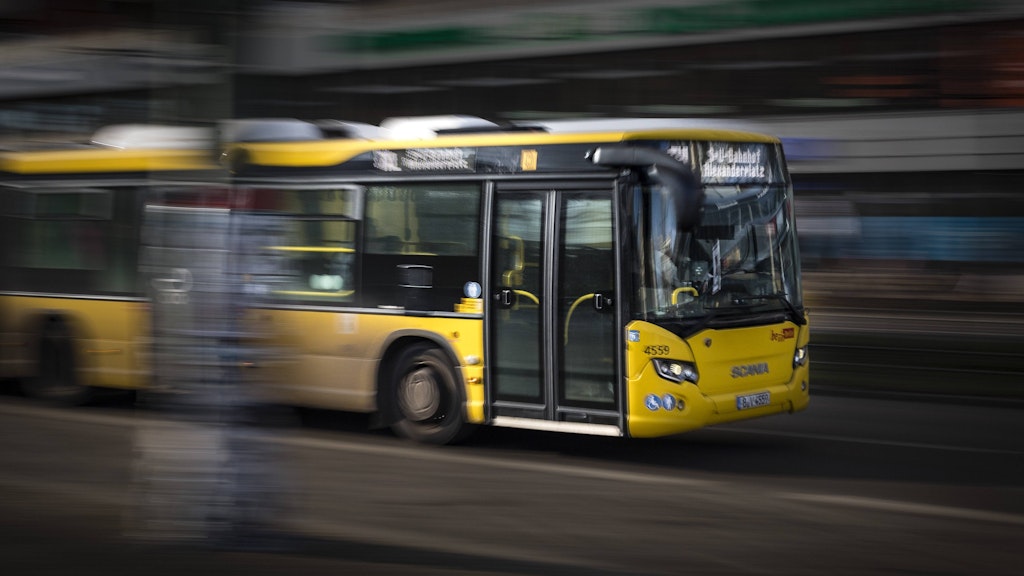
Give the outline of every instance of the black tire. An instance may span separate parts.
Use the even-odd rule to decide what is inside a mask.
[[[388,386],[391,428],[399,436],[422,443],[440,445],[454,443],[465,439],[474,428],[465,421],[464,395],[460,388],[451,363],[446,354],[437,347],[425,343],[408,347],[397,356]]]
[[[91,391],[88,387],[81,385],[78,378],[73,339],[64,326],[55,326],[47,330],[39,342],[37,371],[35,376],[28,379],[23,386],[24,393],[29,397],[53,404],[72,406],[86,404],[92,397]]]

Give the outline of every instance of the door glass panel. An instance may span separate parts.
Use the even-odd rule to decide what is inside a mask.
[[[543,255],[542,227],[544,220],[544,200],[541,194],[499,195],[496,209],[491,274],[491,281],[494,310],[492,317],[492,356],[495,399],[534,403],[544,403],[542,310],[545,295],[541,262]]]
[[[563,405],[613,408],[615,401],[615,358],[614,269],[612,217],[612,204],[609,195],[587,194],[563,195],[558,256],[559,290],[558,323],[561,349],[560,400]]]

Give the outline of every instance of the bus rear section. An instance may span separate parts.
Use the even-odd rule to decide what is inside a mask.
[[[0,254],[0,375],[19,379],[28,395],[70,405],[86,401],[94,388],[135,389],[146,385],[149,379],[149,305],[138,275],[141,214],[144,196],[156,177],[179,177],[209,168],[210,153],[195,147],[193,139],[184,147],[180,137],[195,134],[189,129],[132,126],[97,133],[94,143],[5,153],[0,159],[0,240],[6,248]]]

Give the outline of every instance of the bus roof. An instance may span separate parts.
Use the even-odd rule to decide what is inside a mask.
[[[766,128],[749,122],[717,119],[663,118],[595,118],[591,119],[558,119],[531,121],[522,124],[540,127],[553,134],[609,132],[619,132],[623,133],[667,130],[688,132],[699,131],[706,131],[755,134],[761,136],[767,136]]]
[[[341,165],[362,155],[376,151],[441,148],[445,149],[597,144],[634,141],[707,141],[779,143],[778,139],[750,124],[724,120],[665,118],[627,118],[571,119],[527,121],[502,126],[474,116],[453,115],[385,119],[380,126],[333,120],[312,122],[290,119],[260,119],[224,121],[219,128],[220,144],[216,139],[217,131],[207,128],[153,125],[116,125],[99,129],[88,146],[68,144],[64,148],[0,153],[0,173],[16,177],[93,173],[135,173],[217,169],[213,149],[220,145],[234,158],[242,157],[249,166],[292,168],[324,168]]]
[[[66,144],[61,147],[0,153],[0,171],[9,175],[33,176],[91,173],[131,173],[209,169],[215,166],[212,160],[213,132],[204,128],[177,126],[126,124],[103,127],[95,132],[89,144]]]
[[[204,127],[139,124],[118,124],[101,128],[93,134],[89,143],[69,143],[40,148],[0,153],[0,172],[10,176],[42,176],[90,173],[132,173],[210,169],[217,166],[213,161],[214,131]]]
[[[336,166],[374,150],[398,150],[440,148],[476,148],[510,146],[537,146],[567,144],[608,143],[634,141],[710,141],[779,143],[778,139],[750,125],[733,122],[696,119],[618,119],[553,120],[517,123],[508,127],[481,123],[469,128],[450,128],[451,123],[443,123],[443,129],[431,131],[421,122],[414,122],[414,130],[401,130],[393,118],[383,122],[380,137],[369,139],[325,139],[297,141],[233,143],[228,146],[231,156],[244,156],[246,164],[270,167],[308,168]],[[392,138],[396,135],[414,134],[420,137]]]

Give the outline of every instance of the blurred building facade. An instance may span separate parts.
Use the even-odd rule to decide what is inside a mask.
[[[391,115],[458,111],[510,118],[543,115],[761,115],[823,112],[1014,107],[1024,103],[1024,90],[1018,79],[1024,43],[1019,31],[1024,9],[1017,3],[1000,1],[954,2],[931,0],[816,2],[808,0],[769,2],[758,0],[674,1],[670,2],[497,2],[481,7],[473,3],[352,2],[346,5],[278,3],[252,13],[239,45],[246,73],[247,109],[256,115],[301,101],[312,114],[335,116],[342,111],[366,121]]]
[[[124,121],[207,122],[226,117],[279,116],[377,122],[389,116],[455,113],[474,114],[501,121],[558,116],[702,116],[758,119],[783,137],[794,169],[806,270],[837,295],[851,289],[848,272],[875,273],[889,281],[889,293],[912,299],[927,291],[933,299],[1023,300],[1024,155],[1024,5],[1014,0],[842,0],[698,0],[582,1],[358,0],[342,1],[138,0],[0,2],[0,40],[4,82],[0,84],[0,133],[4,139],[83,137],[100,125]]]
[[[1010,108],[1024,107],[1024,31],[1024,6],[1012,0],[850,0],[826,3],[809,0],[643,0],[639,2],[518,0],[485,3],[460,0],[424,3],[407,0],[294,1],[186,0],[175,2],[144,0],[17,2],[0,2],[0,43],[5,66],[0,91],[0,128],[6,132],[85,126],[109,119],[207,120],[219,115],[339,118],[375,122],[387,116],[460,112],[502,119],[556,115],[743,116]]]

